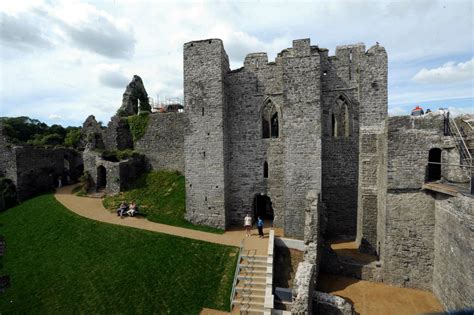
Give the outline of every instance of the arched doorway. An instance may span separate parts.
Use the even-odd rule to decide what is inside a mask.
[[[254,219],[256,220],[258,216],[262,217],[264,221],[273,221],[274,215],[274,213],[271,200],[269,196],[262,194],[256,194],[254,198]]]
[[[97,190],[100,190],[105,188],[107,183],[106,172],[106,171],[105,167],[101,165],[97,169]]]
[[[441,154],[442,150],[438,148],[434,148],[429,151],[427,175],[427,180],[428,182],[432,181],[436,181],[441,179]]]

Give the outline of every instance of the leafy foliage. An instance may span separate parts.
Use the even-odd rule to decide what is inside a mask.
[[[128,121],[134,142],[142,138],[146,131],[149,119],[149,113],[145,112],[141,112],[140,114],[131,116],[128,117]]]
[[[81,128],[79,127],[69,127],[65,128],[60,125],[55,124],[50,126],[36,119],[32,119],[23,115],[22,117],[1,117],[0,119],[3,124],[3,132],[9,139],[12,143],[19,144],[27,143],[32,145],[45,146],[64,145],[76,147],[79,143]]]
[[[72,128],[74,129],[69,129],[66,135],[64,140],[64,144],[69,147],[73,147],[77,148],[79,146],[81,138],[81,128]]]
[[[0,214],[0,223],[2,234],[8,241],[9,250],[2,260],[3,267],[0,272],[11,276],[12,284],[0,297],[0,310],[6,314],[25,314],[34,312],[40,314],[94,314],[98,313],[107,314],[198,314],[203,307],[229,311],[229,299],[237,255],[237,248],[92,221],[72,213],[59,204],[50,193],[29,200],[5,212]]]
[[[147,219],[152,221],[171,225],[217,233],[223,233],[223,230],[202,226],[192,224],[185,219],[185,177],[177,172],[167,171],[153,171],[143,175],[133,184],[131,189],[116,196],[107,196],[104,200],[104,206],[111,211],[116,210],[122,200],[129,201],[135,200],[138,204],[139,208],[147,215]]]

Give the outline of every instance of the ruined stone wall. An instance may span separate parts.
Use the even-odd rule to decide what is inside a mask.
[[[435,236],[434,232],[435,222],[435,201],[431,193],[422,191],[416,192],[394,193],[387,193],[386,225],[385,230],[386,236],[384,252],[382,257],[383,263],[383,276],[384,282],[400,286],[418,288],[427,290],[431,290],[434,261],[434,240]]]
[[[355,75],[349,80],[348,68],[359,62],[355,56],[351,62],[348,54],[341,54],[341,49],[338,56],[327,57],[327,50],[320,50],[322,73],[321,77],[323,90],[322,97],[322,114],[321,118],[322,134],[322,199],[325,205],[325,216],[327,221],[326,238],[356,237],[357,209],[359,141],[359,104],[355,81]],[[348,105],[349,121],[349,135],[345,134],[340,121],[337,127],[337,136],[333,134],[333,124],[332,117],[341,98],[345,99]]]
[[[225,73],[229,72],[228,59],[221,40],[215,39],[190,42],[184,45],[184,73],[185,123],[184,148],[186,187],[186,218],[194,223],[223,228],[227,225],[226,206],[225,170],[227,162],[225,158],[228,153],[225,142],[226,132],[225,111],[227,107],[224,86]]]
[[[133,149],[133,141],[129,125],[126,118],[122,118],[118,116],[113,116],[108,124],[107,129],[103,132],[104,138],[105,149],[111,151],[118,150]]]
[[[18,198],[20,200],[24,200],[32,196],[41,192],[50,191],[53,187],[57,186],[57,180],[59,176],[63,176],[63,185],[66,180],[65,166],[66,159],[69,163],[70,176],[72,180],[79,178],[82,163],[82,159],[79,153],[71,149],[48,149],[29,146],[18,146],[13,149],[13,158],[15,165],[16,172],[11,179],[13,180],[16,186]]]
[[[157,113],[155,114],[150,114],[147,128],[144,136],[135,142],[135,151],[146,155],[148,162],[153,169],[158,170],[177,170],[184,175],[184,113]]]
[[[441,194],[437,194],[435,203],[436,205],[436,222],[434,230],[434,259],[433,290],[447,310],[458,310],[473,307],[474,295],[474,202],[473,197],[460,195],[456,197],[451,197]]]
[[[302,238],[303,234],[305,201],[306,194],[311,191],[318,195],[321,191],[321,81],[320,77],[321,67],[319,52],[312,52],[309,39],[293,41],[293,49],[284,51],[278,56],[282,57],[284,102],[285,101],[282,117],[283,131],[283,139],[285,148],[284,185],[285,215],[284,230],[286,235],[293,237]]]

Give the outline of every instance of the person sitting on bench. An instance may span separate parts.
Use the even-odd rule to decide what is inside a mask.
[[[138,208],[135,202],[133,200],[130,205],[129,210],[127,212],[128,215],[132,217],[138,212]]]
[[[127,203],[124,201],[122,201],[119,207],[116,212],[118,216],[122,217],[125,211],[127,211],[128,207]]]

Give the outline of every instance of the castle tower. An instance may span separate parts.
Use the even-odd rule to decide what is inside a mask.
[[[194,223],[225,229],[228,218],[226,214],[226,174],[227,164],[226,105],[225,87],[224,83],[225,75],[229,70],[229,62],[221,40],[217,39],[206,39],[208,40],[195,41],[184,44],[184,84],[185,124],[184,147],[186,187],[186,219]]]
[[[359,188],[358,197],[357,240],[360,250],[380,254],[383,249],[383,243],[385,227],[385,215],[387,184],[387,67],[387,55],[385,49],[377,44],[369,49],[366,53],[361,66],[361,79],[359,87],[360,103],[359,163]]]

